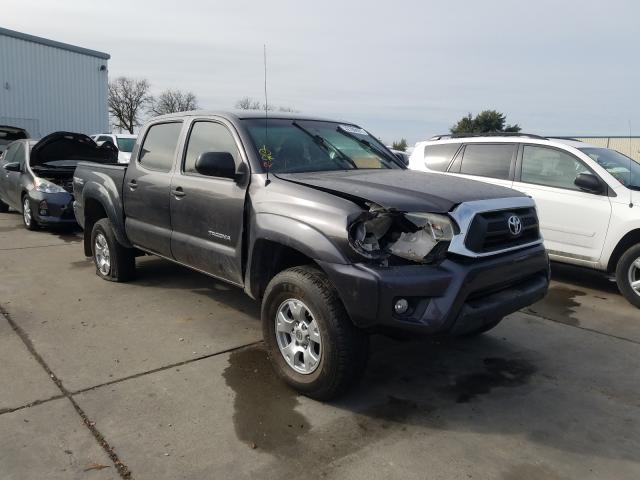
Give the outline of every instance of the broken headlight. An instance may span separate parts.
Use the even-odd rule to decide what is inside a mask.
[[[349,233],[350,244],[358,253],[370,259],[383,260],[389,257],[394,256],[420,263],[428,263],[433,260],[431,253],[435,251],[445,251],[454,234],[455,225],[448,216],[439,214],[390,212],[372,209],[364,216],[352,224]]]

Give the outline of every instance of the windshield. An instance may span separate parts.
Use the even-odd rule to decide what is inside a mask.
[[[602,167],[604,168],[621,183],[628,188],[636,190],[640,190],[640,164],[636,161],[612,149],[592,147],[579,148],[579,150],[586,154],[598,163]]]
[[[364,130],[354,125],[320,121],[284,119],[244,119],[245,123],[259,155],[265,163],[270,163],[270,171],[276,173],[285,173],[363,169],[381,169],[402,168],[395,157],[376,139]]]
[[[117,144],[118,148],[120,151],[129,153],[132,152],[136,139],[134,138],[126,138],[116,137]]]

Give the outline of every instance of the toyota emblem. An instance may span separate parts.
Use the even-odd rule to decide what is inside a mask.
[[[510,233],[514,236],[518,236],[522,231],[522,223],[520,218],[516,215],[513,215],[509,217],[507,222]]]

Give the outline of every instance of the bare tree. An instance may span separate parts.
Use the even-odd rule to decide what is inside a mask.
[[[141,124],[140,117],[142,110],[149,102],[151,98],[148,92],[151,84],[145,79],[135,79],[127,77],[119,77],[114,80],[110,81],[108,87],[108,103],[110,114],[114,118],[115,122],[114,126],[122,130],[125,130],[132,134],[134,133],[134,128]]]
[[[235,103],[235,108],[242,110],[259,110],[263,109],[262,105],[261,105],[260,101],[255,100],[248,96],[240,99]]]
[[[246,96],[238,100],[235,104],[235,109],[246,110],[262,110],[273,111],[277,108],[273,105],[268,105],[268,106],[261,102],[250,97]],[[282,112],[297,113],[300,112],[294,108],[285,106],[277,107],[278,111]]]
[[[156,98],[151,98],[149,111],[153,116],[198,109],[198,102],[196,96],[191,92],[185,92],[178,90],[169,89],[164,91]]]

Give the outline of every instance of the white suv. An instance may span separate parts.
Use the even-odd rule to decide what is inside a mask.
[[[434,137],[428,141],[417,143],[408,163],[412,169],[467,177],[519,190],[531,196],[536,201],[541,228],[551,260],[600,270],[614,275],[621,293],[635,306],[640,307],[640,163],[613,150],[569,139],[548,138],[523,134],[511,135],[510,134],[457,137],[449,135]]]
[[[133,134],[114,134],[107,133],[103,134],[92,135],[91,138],[97,143],[108,141],[112,142],[118,148],[118,163],[129,163],[131,155],[137,136]]]

